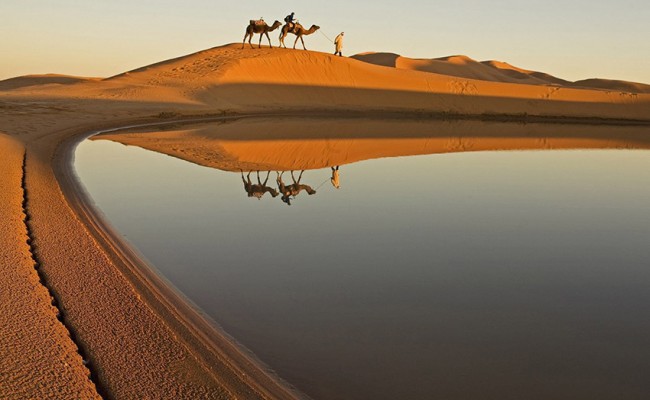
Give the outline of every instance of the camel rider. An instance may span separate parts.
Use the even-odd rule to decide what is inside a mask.
[[[295,23],[294,12],[292,12],[292,13],[286,16],[284,20],[288,25],[289,27],[289,31],[293,31],[295,27]]]

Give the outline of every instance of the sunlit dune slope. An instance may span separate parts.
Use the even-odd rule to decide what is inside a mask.
[[[441,113],[481,115],[485,114],[628,119],[647,119],[650,114],[650,95],[619,91],[587,90],[543,84],[543,76],[496,64],[480,63],[462,56],[433,60],[414,60],[383,54],[376,57],[382,65],[310,51],[264,47],[260,49],[241,48],[240,44],[231,44],[150,65],[97,82],[84,82],[68,87],[33,87],[20,89],[53,94],[119,101],[142,101],[198,107],[207,111],[263,111],[348,110],[382,112]],[[521,77],[509,76],[515,74],[528,75],[523,85]],[[399,68],[386,68],[392,62]]]

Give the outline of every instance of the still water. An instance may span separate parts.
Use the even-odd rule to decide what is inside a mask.
[[[406,142],[385,135],[360,134],[370,122],[314,122],[315,134],[244,135],[258,125],[272,127],[273,120],[234,122],[230,127],[217,125],[108,135],[105,140],[85,141],[77,149],[75,166],[80,179],[109,221],[170,281],[230,334],[297,388],[315,399],[646,399],[650,391],[650,253],[650,152],[619,148],[646,148],[644,143],[607,142],[607,135],[542,135],[532,127],[499,127],[500,135],[476,135],[481,126],[466,126],[452,136],[439,126],[399,127],[407,122],[383,123],[384,129],[409,138]],[[573,132],[578,128],[551,127],[546,130]],[[472,151],[521,148],[528,151]],[[303,132],[311,132],[306,121],[299,121]],[[283,121],[279,133],[293,122]],[[508,131],[527,131],[513,137]]]

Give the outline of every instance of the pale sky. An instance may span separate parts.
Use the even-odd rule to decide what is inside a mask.
[[[208,48],[242,40],[249,19],[262,17],[270,23],[294,11],[300,22],[308,26],[316,23],[322,30],[305,39],[308,49],[331,53],[333,46],[324,36],[332,37],[345,30],[344,56],[368,51],[391,52],[414,58],[432,58],[462,54],[481,61],[491,59],[508,62],[519,67],[546,72],[570,80],[598,77],[650,83],[650,2],[646,0],[545,0],[522,1],[506,0],[481,1],[475,0],[356,0],[299,1],[143,0],[0,0],[0,79],[27,74],[57,73],[73,75],[106,77],[149,64]],[[278,44],[277,31],[271,34],[273,46]]]

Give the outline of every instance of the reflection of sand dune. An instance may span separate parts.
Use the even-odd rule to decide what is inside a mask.
[[[286,119],[274,121],[261,118],[238,121],[227,124],[209,124],[182,129],[156,132],[152,131],[104,134],[92,138],[96,140],[110,140],[166,154],[202,165],[231,171],[248,170],[292,170],[315,169],[347,164],[373,158],[456,152],[502,150],[595,149],[650,148],[650,139],[641,135],[645,128],[546,125],[492,124],[473,122],[447,122],[353,119],[335,121],[324,119]]]

